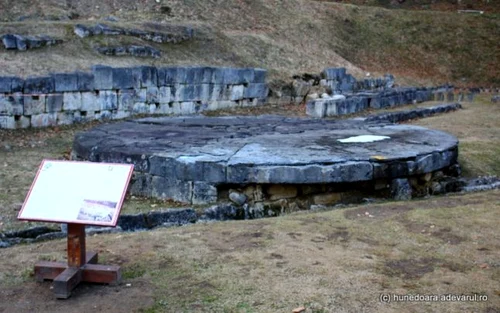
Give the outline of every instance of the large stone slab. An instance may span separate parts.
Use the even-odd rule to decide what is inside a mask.
[[[136,175],[130,191],[136,194],[198,203],[215,201],[217,186],[231,184],[307,184],[363,182],[378,179],[395,179],[413,175],[419,175],[440,170],[456,163],[458,142],[455,137],[446,133],[417,126],[374,124],[353,120],[342,120],[338,121],[272,116],[244,117],[212,117],[191,116],[177,117],[146,118],[117,123],[105,124],[76,135],[73,148],[75,158],[97,162],[134,163]],[[353,140],[354,139],[376,138],[380,141]]]

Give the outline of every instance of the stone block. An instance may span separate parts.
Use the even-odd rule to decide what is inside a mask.
[[[157,114],[173,114],[173,109],[169,103],[161,103],[157,109]]]
[[[145,114],[149,113],[149,106],[142,102],[137,102],[133,104],[132,112],[135,114]]]
[[[157,110],[157,108],[156,104],[149,104],[148,106],[149,112],[147,113],[151,114],[155,114]]]
[[[118,93],[118,110],[130,111],[132,110],[136,100],[136,91],[132,89],[127,89],[125,90],[119,90]]]
[[[63,94],[63,110],[68,111],[73,111],[80,110],[82,106],[82,96],[80,92],[66,92],[64,93]]]
[[[229,100],[235,101],[243,99],[244,95],[244,91],[245,89],[244,85],[233,85],[235,86],[231,86],[230,91]]]
[[[159,103],[159,88],[155,86],[151,86],[146,88],[146,102],[149,103]]]
[[[61,112],[57,113],[57,125],[69,125],[73,124],[74,120],[74,114],[71,112]]]
[[[81,95],[81,103],[82,103],[81,107],[81,111],[88,112],[92,112],[101,110],[101,107],[96,94],[93,90],[88,92],[82,92]]]
[[[166,67],[164,68],[160,68],[158,74],[158,86],[170,86],[176,84],[177,82],[176,75],[177,77],[177,68],[175,67]]]
[[[267,71],[268,70],[262,69],[257,68],[255,69],[254,70],[254,78],[253,83],[266,83]]]
[[[405,178],[400,178],[402,179],[394,179],[391,184],[391,196],[396,200],[410,200],[412,197],[412,189],[409,180]]]
[[[201,82],[199,83],[206,84],[211,84],[213,79],[214,72],[214,68],[212,67],[205,67],[203,68],[202,69],[202,75]]]
[[[339,81],[343,79],[345,77],[346,73],[346,69],[344,68],[326,68],[321,74],[322,78],[326,79],[327,80],[335,80]]]
[[[169,199],[185,203],[191,203],[192,196],[193,192],[193,183],[191,182],[182,181],[174,180],[163,177],[153,176],[151,184],[152,188],[152,196],[156,198]]]
[[[102,120],[108,120],[112,119],[112,112],[109,110],[103,110],[95,114],[95,119]]]
[[[135,89],[135,102],[141,102],[145,103],[147,100],[147,88],[141,88],[139,89]]]
[[[212,83],[218,85],[216,84],[220,85],[224,84],[224,77],[226,69],[227,68],[214,68],[212,72]]]
[[[5,49],[9,50],[13,50],[17,49],[17,43],[15,35],[11,34],[7,34],[0,37],[2,38],[2,42],[4,45]]]
[[[15,117],[13,116],[4,116],[0,115],[0,129],[14,129],[16,128]]]
[[[12,77],[0,77],[0,93],[11,93],[12,79]]]
[[[218,84],[214,84],[210,96],[210,101],[217,101],[222,100],[224,91],[224,85]]]
[[[200,205],[213,203],[217,203],[217,188],[214,186],[205,182],[193,182],[193,194],[191,203],[195,205]]]
[[[31,118],[31,127],[36,127],[34,128],[43,127],[53,126],[57,125],[57,113],[43,113],[45,114],[32,115]]]
[[[78,75],[75,73],[59,73],[55,74],[51,74],[54,80],[55,92],[74,92],[79,90],[78,87]]]
[[[24,86],[23,90],[25,94],[45,94],[54,92],[54,81],[53,77],[48,76],[46,77],[31,77],[27,78],[24,82]]]
[[[80,91],[93,91],[95,87],[95,83],[94,76],[92,73],[78,72],[76,72],[77,78],[77,90]]]
[[[52,113],[59,112],[62,110],[63,106],[63,101],[64,97],[63,94],[48,94],[46,97],[46,103],[45,112],[48,113]]]
[[[158,87],[158,71],[156,67],[152,66],[142,66],[138,68],[139,73],[140,87]]]
[[[212,84],[204,84],[206,83],[199,85],[200,86],[199,95],[199,101],[208,102],[211,98],[211,96],[213,92],[214,85]]]
[[[18,117],[14,117],[15,121],[15,128],[18,129],[25,128],[29,128],[31,125],[31,118],[26,116],[16,116]]]
[[[4,114],[7,115],[23,115],[24,113],[24,96],[20,93],[13,93],[15,94],[5,95],[1,95],[0,93],[0,115]]]
[[[120,111],[113,112],[111,118],[114,119],[122,119],[127,118],[131,116],[131,112],[129,111],[124,111],[118,110]]]
[[[251,72],[252,76],[246,69],[230,68],[225,68],[224,71],[224,77],[223,84],[230,85],[234,85],[248,83],[252,81],[253,79],[253,71]],[[251,75],[252,80],[248,81],[248,77],[250,77]]]
[[[11,84],[11,91],[12,93],[23,92],[24,86],[24,80],[18,77],[12,77]]]
[[[195,103],[190,101],[186,101],[188,102],[181,102],[180,106],[181,112],[179,112],[183,115],[187,115],[194,114],[197,112]]]
[[[92,73],[94,77],[94,86],[95,90],[108,90],[113,89],[113,68],[108,66],[98,65],[96,65],[92,67]]]
[[[314,100],[307,103],[306,106],[306,114],[313,117],[322,118],[326,116],[326,105],[325,100],[317,99],[319,100]]]
[[[24,110],[23,114],[26,115],[32,115],[45,113],[46,105],[46,97],[43,95],[28,95],[24,96]]]
[[[140,78],[136,75],[141,70],[137,68],[112,68],[112,81],[113,79],[112,89],[125,89],[140,88],[141,86]]]
[[[180,80],[179,83],[194,84],[200,84],[203,82],[204,74],[204,67],[187,67],[186,70],[186,74],[185,81],[181,82]]]
[[[158,89],[158,102],[161,104],[167,104],[173,101],[174,101],[174,97],[172,95],[172,91],[171,87],[167,87],[163,86]]]
[[[118,109],[117,93],[114,91],[108,91],[104,90],[106,91],[100,91],[98,95],[98,100],[99,106],[101,110],[114,110]]]
[[[18,35],[14,35],[15,39],[16,37],[16,42],[17,50],[24,51],[26,51],[28,48],[28,42],[26,38],[22,36]]]

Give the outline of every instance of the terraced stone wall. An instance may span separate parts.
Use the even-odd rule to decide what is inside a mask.
[[[263,69],[247,68],[185,67],[159,67],[146,66],[127,68],[115,68],[97,65],[89,72],[58,73],[40,77],[31,77],[24,79],[17,77],[0,77],[0,129],[10,129],[64,125],[99,119],[119,119],[140,114],[161,114],[184,115],[197,113],[202,111],[244,106],[255,106],[263,103],[269,94],[266,82],[267,71]]]

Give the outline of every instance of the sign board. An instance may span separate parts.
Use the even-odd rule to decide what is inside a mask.
[[[18,216],[20,220],[55,222],[105,226],[116,226],[119,215],[133,170],[133,165],[129,164],[96,163],[90,162],[59,161],[43,160],[39,168],[34,181]]]

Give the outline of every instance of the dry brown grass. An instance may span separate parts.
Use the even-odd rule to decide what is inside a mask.
[[[60,46],[18,53],[0,49],[0,73],[25,76],[56,71],[87,70],[93,64],[100,63],[118,66],[145,64],[165,65],[180,64],[195,64],[262,67],[269,69],[271,78],[289,79],[293,74],[318,73],[325,67],[344,66],[354,75],[361,77],[368,71],[375,75],[392,72],[403,82],[426,84],[451,81],[462,84],[499,84],[495,70],[500,62],[500,51],[497,44],[494,30],[500,28],[497,15],[473,16],[422,11],[387,10],[375,7],[364,7],[328,2],[302,0],[212,1],[178,0],[165,2],[109,1],[73,1],[64,3],[53,0],[38,0],[31,5],[21,1],[9,5],[3,0],[0,13],[0,33],[15,32],[23,34],[44,33],[62,38],[66,41]],[[145,42],[163,51],[163,56],[157,60],[102,56],[92,49],[94,45],[125,43],[132,39],[123,37],[111,38],[100,37],[79,39],[71,31],[75,23],[95,23],[110,15],[118,16],[120,26],[138,26],[143,21],[191,25],[198,30],[196,40],[178,45],[159,45]],[[29,20],[13,23],[19,16],[37,14],[43,18],[53,14],[79,13],[79,20],[61,21],[45,21]],[[168,7],[171,13],[162,13],[162,7]]]

